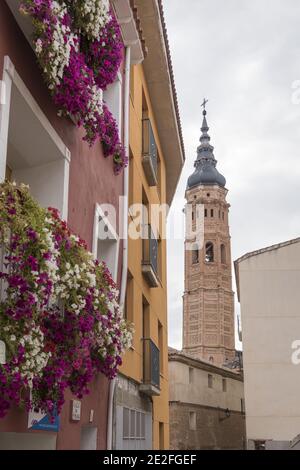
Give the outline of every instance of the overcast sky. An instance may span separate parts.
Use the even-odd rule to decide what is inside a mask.
[[[192,173],[201,127],[201,105],[204,96],[210,100],[207,106],[209,131],[219,170],[227,178],[228,200],[231,204],[230,219],[233,260],[250,251],[300,236],[300,103],[300,0],[164,0],[164,5],[177,89],[186,151],[186,162],[173,203],[172,212],[178,211],[177,220],[181,219],[187,178]],[[168,248],[169,314],[169,344],[174,347],[181,348],[182,328],[182,301],[184,274],[183,267],[184,246],[182,240],[170,240]],[[236,290],[234,277],[232,290]],[[240,309],[236,301],[236,313]]]

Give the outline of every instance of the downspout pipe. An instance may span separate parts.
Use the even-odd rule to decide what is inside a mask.
[[[120,306],[123,312],[124,311],[127,283],[128,261],[128,207],[129,185],[129,164],[124,170],[124,186],[123,209],[123,254],[122,275],[121,279],[120,302]],[[125,96],[124,109],[124,141],[125,153],[129,159],[129,122],[130,114],[129,116],[130,96],[130,75],[131,53],[131,48],[126,46],[125,63],[125,79],[124,92]]]
[[[123,171],[124,180],[123,184],[124,188],[123,203],[123,212],[122,235],[123,241],[122,266],[122,270],[120,294],[120,308],[123,313],[126,295],[128,263],[128,205],[129,183],[129,170],[128,165]],[[125,54],[125,71],[124,94],[124,146],[126,155],[129,157],[129,116],[130,94],[130,75],[131,53],[130,47],[126,47]],[[117,379],[115,378],[110,382],[109,391],[107,433],[107,450],[112,450],[113,432],[114,406],[114,396]]]

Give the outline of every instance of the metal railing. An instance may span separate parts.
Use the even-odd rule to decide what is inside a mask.
[[[158,152],[151,123],[149,118],[144,118],[142,122],[143,126],[143,147],[142,151],[144,156],[150,156],[153,167],[153,169],[155,173],[156,176],[157,174],[158,160]]]
[[[142,259],[143,264],[150,264],[155,274],[158,274],[158,241],[155,237],[150,224],[147,224],[144,228],[143,251],[143,261]]]
[[[150,339],[143,339],[143,381],[145,385],[151,385],[160,388],[160,352],[154,342]]]

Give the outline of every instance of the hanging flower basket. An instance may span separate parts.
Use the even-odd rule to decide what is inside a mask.
[[[107,0],[22,0],[20,7],[20,12],[32,18],[33,28],[33,43],[38,62],[43,72],[43,76],[61,116],[69,116],[75,119],[78,125],[84,127],[86,133],[84,139],[91,147],[98,139],[103,143],[113,138],[113,145],[104,146],[104,155],[113,157],[115,171],[116,175],[129,163],[124,150],[120,152],[122,145],[119,137],[120,133],[116,122],[103,100],[103,90],[115,80],[123,58],[123,45],[120,28]],[[118,163],[114,163],[116,154]]]
[[[94,260],[81,239],[72,234],[55,209],[42,209],[32,198],[27,187],[4,182],[0,187],[0,241],[2,265],[0,265],[0,339],[6,348],[6,362],[0,365],[0,417],[5,416],[11,405],[25,406],[27,410],[37,408],[51,415],[56,411],[60,412],[64,402],[64,395],[67,388],[79,398],[88,392],[88,386],[99,371],[111,379],[115,376],[122,361],[120,356],[131,344],[132,330],[122,317],[118,303],[118,291],[105,264]]]

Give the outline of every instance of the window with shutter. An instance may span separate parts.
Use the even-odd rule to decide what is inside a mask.
[[[131,411],[127,408],[123,408],[123,439],[128,439],[130,436],[129,416],[129,411]]]
[[[135,410],[130,410],[130,438],[133,439],[136,437],[136,414]]]

